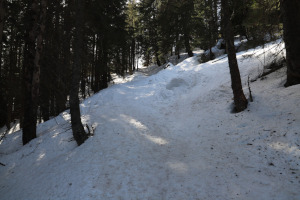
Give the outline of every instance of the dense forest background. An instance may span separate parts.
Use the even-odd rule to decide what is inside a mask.
[[[9,130],[10,123],[19,120],[22,128],[30,118],[32,124],[41,123],[69,108],[72,102],[78,105],[79,101],[69,101],[74,91],[78,97],[78,88],[81,100],[107,87],[113,73],[122,76],[132,73],[139,68],[139,58],[144,61],[143,65],[147,66],[153,63],[161,65],[167,62],[169,56],[175,55],[179,58],[181,52],[186,52],[189,56],[193,56],[192,50],[196,48],[210,50],[210,54],[203,60],[208,60],[216,58],[211,50],[218,40],[224,36],[221,13],[223,4],[218,0],[141,0],[137,2],[133,0],[103,0],[99,1],[89,0],[27,1],[29,0],[10,1],[0,0],[0,65],[0,126],[6,125]],[[227,2],[228,12],[227,18],[231,21],[234,35],[244,36],[248,41],[248,49],[282,37],[284,17],[282,16],[281,3],[286,1],[274,0],[232,0]]]

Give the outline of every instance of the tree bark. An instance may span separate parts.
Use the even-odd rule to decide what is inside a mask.
[[[298,0],[281,0],[281,8],[283,16],[284,39],[285,43],[286,52],[287,68],[287,80],[285,84],[286,87],[293,85],[300,84],[300,28],[300,1]]]
[[[26,41],[27,45],[26,54],[26,60],[24,61],[25,73],[25,95],[24,112],[23,133],[22,138],[24,146],[26,144],[36,137],[37,110],[39,94],[40,72],[40,65],[39,63],[40,59],[40,55],[42,51],[42,47],[43,35],[45,27],[46,9],[46,0],[42,0],[39,7],[39,0],[34,0],[31,5],[29,13],[30,20],[28,25],[28,29]]]
[[[1,63],[2,57],[2,45],[3,47],[2,40],[3,36],[4,22],[4,11],[5,13],[4,6],[4,0],[0,0],[0,82],[1,80],[1,67],[2,61]],[[1,87],[1,82],[0,85]]]
[[[0,126],[4,125],[5,123],[5,122],[6,104],[4,98],[4,88],[3,90],[4,85],[2,75],[2,49],[3,45],[2,40],[3,35],[4,21],[4,4],[3,6],[4,0],[0,0]]]
[[[10,37],[10,42],[9,59],[9,63],[8,76],[6,82],[6,87],[5,87],[7,91],[6,94],[6,101],[7,99],[6,106],[7,110],[6,111],[6,125],[7,129],[11,129],[10,124],[12,121],[13,103],[14,95],[15,97],[14,91],[18,90],[12,86],[14,86],[15,77],[15,73],[14,73],[16,65],[17,65],[16,46],[15,42],[16,32],[13,28],[12,26],[11,28]]]
[[[184,40],[186,49],[186,53],[187,52],[189,57],[192,57],[193,56],[193,52],[192,52],[189,40],[190,36],[190,35],[188,30],[184,30]]]
[[[81,56],[82,56],[83,42],[83,38],[84,16],[83,12],[84,6],[84,1],[82,0],[77,0],[75,1],[76,11],[76,24],[74,51],[74,60],[72,72],[72,81],[70,95],[70,109],[72,129],[74,138],[79,146],[80,145],[87,139],[87,135],[84,130],[84,128],[81,121],[81,116],[80,111],[78,94],[79,88],[80,74],[81,70],[82,60]]]
[[[186,52],[187,52],[189,57],[192,57],[193,55],[193,53],[191,49],[190,42],[190,31],[191,27],[190,23],[191,19],[191,13],[194,8],[194,4],[192,0],[189,0],[184,2],[184,6],[183,8],[184,10],[182,15],[183,21],[183,25],[184,43],[186,48]]]
[[[247,100],[243,92],[242,87],[241,81],[240,74],[237,62],[235,48],[234,43],[234,39],[232,23],[230,19],[231,14],[229,6],[227,0],[223,0],[221,1],[222,9],[222,13],[223,33],[225,38],[226,44],[226,48],[228,56],[228,60],[230,71],[232,87],[234,98],[235,110],[236,112],[240,112],[247,108],[248,101]]]
[[[177,55],[177,59],[180,59],[180,52],[179,37],[179,31],[177,26],[176,30],[175,39],[175,55]],[[180,23],[179,22],[179,17],[177,14],[175,21],[176,19],[176,24]]]

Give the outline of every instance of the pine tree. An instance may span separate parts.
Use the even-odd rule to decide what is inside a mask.
[[[193,33],[196,41],[197,41],[196,44],[200,46],[204,49],[206,50],[210,50],[209,56],[209,60],[210,60],[214,59],[214,55],[212,51],[212,47],[215,46],[217,40],[219,35],[219,32],[218,27],[219,29],[218,20],[218,4],[219,4],[218,0],[194,0],[196,1],[195,10],[196,14],[193,17],[193,18],[195,25],[195,31],[197,31]]]
[[[241,35],[245,35],[248,40],[248,45],[255,47],[263,44],[271,40],[278,39],[279,34],[281,30],[280,17],[280,0],[251,0],[249,1],[237,1],[234,6],[235,12],[233,19],[234,24],[236,33]]]
[[[247,100],[243,92],[241,81],[240,74],[237,62],[234,43],[234,39],[232,23],[230,17],[232,13],[231,13],[228,1],[226,0],[221,0],[222,10],[222,14],[223,32],[226,43],[226,48],[228,56],[228,60],[230,71],[231,78],[231,82],[234,98],[235,110],[236,112],[240,112],[247,108],[248,101]]]
[[[181,21],[183,30],[184,43],[186,48],[186,52],[187,52],[189,57],[192,57],[193,55],[193,54],[190,43],[191,35],[191,19],[192,13],[194,9],[194,5],[193,0],[187,0],[186,2],[185,0],[181,6],[182,14],[181,13],[182,23]]]
[[[39,5],[39,1],[36,0],[31,3],[30,11],[28,12],[30,20],[29,20],[27,36],[26,41],[26,55],[24,63],[25,67],[25,96],[24,111],[24,115],[23,136],[22,137],[24,145],[36,137],[37,111],[39,93],[40,71],[40,56],[42,49],[43,33],[45,26],[44,24],[46,15],[46,1],[44,0]]]
[[[77,0],[75,1],[76,13],[76,24],[74,53],[74,61],[72,69],[72,81],[70,93],[70,108],[71,120],[73,135],[78,145],[81,145],[87,139],[87,135],[84,130],[81,120],[81,116],[80,111],[78,94],[79,88],[80,75],[82,64],[82,58],[83,38],[84,16],[84,11],[83,13],[84,5],[84,1],[82,0]]]

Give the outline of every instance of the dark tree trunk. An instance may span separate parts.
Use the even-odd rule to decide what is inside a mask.
[[[156,41],[154,41],[154,53],[157,65],[160,66],[161,66],[161,62],[159,58],[159,53],[158,55],[159,48],[157,44],[159,43]]]
[[[82,85],[80,85],[81,89],[81,94],[83,99],[87,98],[86,97],[86,78],[85,80],[86,75],[86,71],[83,69],[82,71],[80,84]]]
[[[125,74],[127,70],[125,69],[127,69],[126,65],[127,67],[126,52],[126,48],[124,47],[123,46],[121,52],[122,50],[122,58],[121,56],[122,64],[122,76],[125,76]]]
[[[82,0],[77,0],[75,1],[76,11],[76,26],[74,49],[74,61],[72,71],[72,79],[70,95],[70,109],[72,129],[74,138],[79,146],[80,145],[87,139],[87,135],[84,130],[84,128],[81,121],[81,116],[80,111],[78,94],[80,77],[81,68],[82,62],[82,57],[81,59],[82,54],[81,52],[83,48],[83,36],[84,16],[83,12],[84,6],[84,1]]]
[[[6,120],[6,125],[7,129],[11,129],[10,124],[12,121],[13,115],[12,117],[13,107],[13,97],[15,96],[14,91],[16,91],[16,88],[12,87],[14,86],[15,77],[14,73],[17,62],[15,42],[15,38],[16,34],[12,26],[11,28],[11,30],[10,37],[11,35],[10,42],[9,62],[8,78],[6,82],[6,91],[7,89],[6,96],[7,101],[6,108],[7,108],[6,113],[7,113]]]
[[[189,39],[190,36],[188,31],[186,30],[184,33],[184,41],[186,49],[186,53],[187,52],[189,57],[192,57],[193,56],[193,52],[192,52],[190,44]]]
[[[128,56],[128,69],[130,74],[132,75],[133,74],[132,65],[132,48],[133,48],[131,44],[129,48],[130,50]]]
[[[160,63],[159,57],[157,52],[155,52],[155,56],[157,65],[160,66],[161,66],[161,61]]]
[[[232,23],[230,19],[231,14],[229,6],[227,0],[223,0],[221,1],[222,7],[222,14],[223,32],[225,39],[226,43],[226,47],[228,56],[228,60],[230,71],[232,87],[234,97],[235,109],[236,112],[240,112],[247,108],[248,101],[247,100],[243,92],[242,87],[241,81],[240,74],[237,62],[235,48],[234,43],[234,39]]]
[[[182,16],[183,20],[183,34],[185,47],[189,57],[192,57],[193,55],[193,53],[191,49],[190,42],[190,32],[191,28],[190,25],[191,17],[191,13],[194,8],[194,4],[192,0],[187,0],[189,1],[185,1],[185,6],[186,12],[185,10]]]
[[[0,0],[0,47],[2,47],[2,40],[3,35],[4,21],[4,7],[3,3],[4,5],[4,0]],[[2,53],[1,50],[2,52],[2,48],[0,49],[0,53]]]
[[[96,46],[97,48],[96,43],[96,35],[94,35],[93,38],[93,50],[92,48],[93,54],[93,60],[91,68],[91,87],[92,91],[95,91],[94,82],[95,73],[95,69],[97,58],[97,53],[96,53],[97,51]]]
[[[135,46],[136,44],[135,39],[132,39],[132,47],[131,52],[132,50],[131,54],[132,56],[131,60],[132,58],[132,63],[131,61],[132,65],[132,71],[135,71]]]
[[[284,39],[285,43],[286,50],[287,70],[287,81],[285,84],[286,87],[297,84],[300,84],[300,28],[300,1],[298,0],[281,0],[281,8],[283,16]]]
[[[107,42],[107,37],[105,34],[102,39],[101,46],[101,67],[101,75],[100,86],[100,90],[101,90],[108,87],[108,78],[109,80],[108,76],[109,72],[108,67],[108,59]],[[132,73],[132,66],[130,66],[131,71]]]
[[[104,89],[108,87],[109,72],[108,69],[108,54],[106,46],[106,44],[104,41],[102,49],[103,48],[102,54],[103,52],[102,65],[102,72],[101,85],[101,89]],[[131,65],[130,67],[132,67]]]
[[[61,22],[60,16],[61,18],[61,6],[59,1],[55,1],[54,6],[55,13],[54,18],[55,18],[54,22],[54,34],[53,32],[54,37],[53,40],[54,48],[52,53],[54,58],[57,58],[54,63],[54,67],[55,71],[54,79],[56,83],[56,86],[52,88],[54,93],[55,99],[55,110],[54,114],[55,116],[66,109],[66,106],[65,106],[67,98],[66,86],[68,85],[68,76],[65,75],[71,70],[66,68],[68,67],[68,63],[64,63],[67,65],[63,65],[65,60],[60,59],[62,50],[60,49],[64,48],[63,52],[64,54],[68,54],[68,50],[67,43],[70,42],[69,36],[71,31],[70,24],[70,20],[66,27],[66,35],[65,37],[61,37],[62,33]],[[69,5],[64,8],[67,10]],[[67,0],[66,3],[68,3]]]
[[[4,0],[0,0],[0,126],[4,125],[5,123],[6,104],[4,98],[4,85],[2,75],[2,49],[3,45],[2,40],[3,35],[4,19],[4,8],[3,6]]]
[[[96,55],[95,70],[95,75],[94,88],[94,92],[96,92],[100,91],[100,80],[101,76],[100,67],[101,66],[100,59],[100,51],[99,47],[100,48],[98,43],[100,42],[97,42],[96,49]]]
[[[175,43],[176,43],[175,46],[176,44],[175,49],[175,55],[177,55],[177,59],[180,59],[180,52],[179,37],[179,33],[178,28],[176,28]],[[177,14],[176,20],[176,24],[178,24],[179,23],[178,16]]]
[[[37,110],[39,93],[40,71],[40,56],[42,49],[43,34],[45,26],[46,5],[46,1],[44,0],[41,1],[41,5],[39,7],[39,1],[34,0],[31,5],[29,13],[30,20],[29,21],[26,41],[27,45],[26,54],[26,60],[24,61],[25,73],[25,97],[24,110],[23,133],[22,139],[24,145],[36,137]]]

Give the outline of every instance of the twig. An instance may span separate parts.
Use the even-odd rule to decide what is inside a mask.
[[[59,125],[56,119],[56,117],[54,117],[54,119],[57,125]]]
[[[2,136],[1,135],[0,142],[1,142],[7,134],[9,131],[9,130],[8,128]]]
[[[88,130],[88,135],[91,135],[91,132],[89,127],[86,123],[86,127]]]
[[[265,72],[259,77],[263,77],[268,75],[284,67],[285,67],[284,62],[286,62],[285,59],[285,57],[279,64],[268,71],[269,72]]]
[[[226,58],[227,56],[227,55],[223,57],[213,61],[211,62],[214,63]]]
[[[87,135],[88,133],[88,136],[93,136],[94,134],[94,128],[95,127],[91,126],[91,130],[88,124],[85,124],[86,127],[88,131]]]
[[[248,84],[249,94],[250,102],[253,102],[252,91],[251,92],[250,81],[250,76],[248,76]]]
[[[0,162],[1,167],[2,166],[6,166],[6,165]]]

